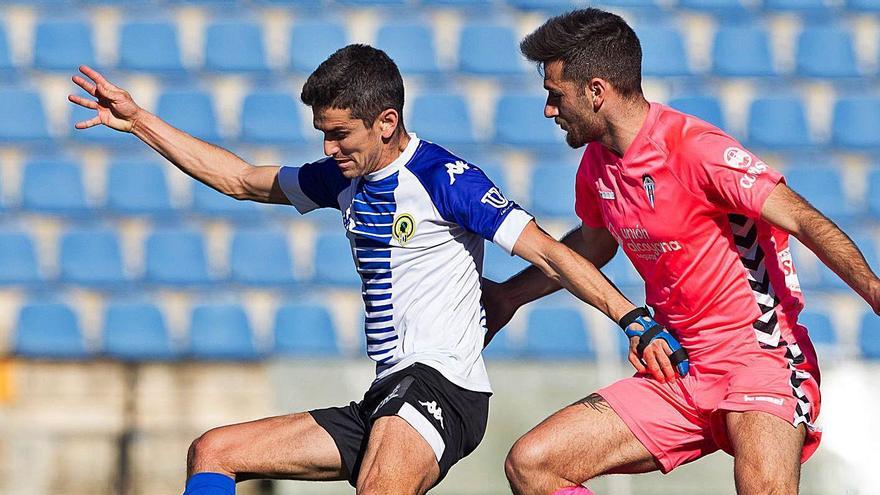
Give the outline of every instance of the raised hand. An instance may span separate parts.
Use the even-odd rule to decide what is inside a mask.
[[[72,81],[96,99],[92,99],[72,94],[67,97],[71,102],[89,109],[96,110],[97,115],[90,119],[76,123],[75,128],[80,129],[85,129],[102,124],[118,131],[131,132],[139,116],[143,110],[136,104],[129,93],[111,83],[95,70],[85,65],[79,67],[80,72],[91,80],[90,81],[79,75],[73,75]]]

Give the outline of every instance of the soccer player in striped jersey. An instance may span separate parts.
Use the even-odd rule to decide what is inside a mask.
[[[804,302],[789,247],[789,235],[794,235],[868,302],[874,313],[880,312],[880,282],[850,238],[785,184],[783,176],[718,128],[663,105],[646,101],[641,90],[641,48],[635,33],[619,16],[596,9],[581,9],[551,19],[523,40],[521,52],[541,66],[548,96],[544,112],[567,132],[567,143],[576,149],[587,144],[574,184],[576,189],[575,211],[584,224],[562,240],[599,268],[614,256],[619,244],[645,281],[647,302],[689,353],[690,371],[683,379],[661,380],[642,374],[616,382],[549,417],[513,445],[505,467],[515,494],[587,494],[584,481],[609,473],[666,472],[720,449],[733,455],[736,487],[739,494],[797,494],[801,464],[817,449],[821,433],[812,426],[820,410],[819,371],[816,355],[805,328],[796,321]],[[503,284],[484,284],[484,299],[491,332],[503,325],[520,305],[558,289],[556,283],[530,268]],[[631,341],[630,360],[654,358],[642,355],[644,333],[628,331]],[[642,317],[634,312],[624,322]]]
[[[480,297],[484,238],[540,267],[543,272],[616,321],[634,308],[591,264],[545,234],[525,211],[504,196],[478,167],[406,131],[401,119],[404,96],[403,82],[395,63],[381,51],[364,45],[350,45],[338,51],[316,69],[303,87],[301,99],[313,109],[315,127],[323,133],[325,159],[296,167],[252,166],[226,150],[195,139],[138,107],[129,95],[86,66],[80,70],[94,82],[76,75],[73,81],[96,99],[70,95],[70,101],[98,111],[94,118],[76,125],[81,129],[101,124],[136,135],[189,175],[234,198],[295,206],[302,214],[318,208],[338,208],[360,276],[365,307],[367,354],[376,362],[376,378],[361,402],[212,429],[193,442],[188,457],[187,495],[225,495],[233,493],[235,481],[259,477],[310,480],[347,480],[362,494],[422,494],[440,481],[453,464],[476,448],[485,431],[491,389],[481,354],[486,330]],[[671,364],[667,355],[658,348],[660,362]],[[672,361],[684,359],[680,352]]]

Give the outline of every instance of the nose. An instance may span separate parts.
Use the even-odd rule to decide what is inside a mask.
[[[328,140],[323,140],[323,149],[325,156],[332,156],[338,152],[339,148],[336,142]]]
[[[544,116],[547,118],[553,118],[559,115],[558,107],[547,102],[544,107]]]

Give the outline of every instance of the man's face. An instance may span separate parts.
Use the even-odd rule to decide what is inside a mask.
[[[381,133],[374,126],[366,127],[363,121],[352,117],[348,109],[326,108],[318,110],[314,110],[313,126],[324,134],[323,143],[325,155],[333,158],[337,163],[344,177],[351,179],[363,176],[376,170],[380,161],[383,143]]]
[[[592,110],[592,100],[586,96],[587,88],[580,88],[577,83],[563,79],[563,63],[559,61],[552,61],[544,65],[544,88],[548,91],[548,95],[544,110],[545,117],[552,118],[566,133],[566,143],[573,148],[579,148],[590,142],[597,140],[601,135],[601,128],[599,119]]]

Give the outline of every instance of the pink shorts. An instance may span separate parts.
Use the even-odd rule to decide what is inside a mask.
[[[804,423],[807,427],[807,434],[800,461],[806,461],[818,446],[822,434],[811,425],[821,409],[818,383],[809,373],[778,367],[745,366],[735,368],[724,374],[699,374],[694,372],[680,380],[664,384],[642,374],[620,380],[598,391],[625,423],[638,439],[659,462],[664,473],[720,449],[732,454],[726,432],[723,412],[763,411],[779,417],[795,426]]]

